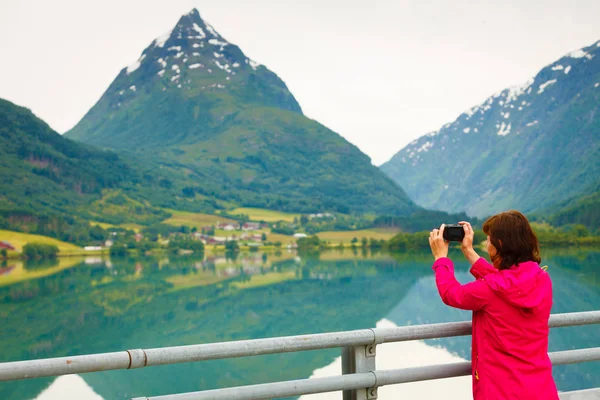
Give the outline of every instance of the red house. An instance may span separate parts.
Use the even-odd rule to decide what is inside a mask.
[[[9,242],[5,241],[0,241],[0,249],[4,249],[11,250],[15,251],[16,250]]]

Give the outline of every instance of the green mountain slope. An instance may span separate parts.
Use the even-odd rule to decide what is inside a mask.
[[[272,72],[250,59],[236,46],[228,42],[200,17],[196,9],[183,16],[171,32],[153,41],[134,65],[123,69],[98,102],[66,136],[70,138],[106,148],[132,152],[142,159],[159,163],[161,170],[188,180],[185,195],[192,198],[199,195],[223,200],[241,205],[293,211],[311,212],[324,210],[344,212],[373,212],[383,214],[406,215],[418,209],[401,188],[372,165],[369,158],[337,134],[303,115],[298,104],[283,82]]]
[[[464,211],[471,215],[482,216],[510,208],[518,208],[525,212],[545,210],[575,197],[593,193],[598,186],[600,174],[600,115],[597,108],[600,102],[600,42],[567,55],[541,70],[534,78],[523,85],[507,89],[491,97],[483,103],[460,115],[454,122],[444,125],[440,130],[421,137],[403,149],[380,168],[404,188],[412,199],[421,206],[454,212]]]
[[[163,219],[167,214],[154,208],[136,192],[152,192],[155,178],[142,172],[112,152],[103,151],[63,138],[27,109],[0,98],[0,215],[10,219],[24,218],[30,220],[32,216],[45,214],[78,216],[106,221],[106,211],[116,208],[130,210],[119,219],[139,222],[145,220],[151,221]],[[128,194],[115,195],[125,190]],[[131,196],[139,200],[133,201]]]
[[[559,225],[582,224],[593,230],[598,232],[600,225],[600,190],[597,189],[592,193],[570,199],[559,204],[551,209],[543,210],[542,214],[550,217],[548,219],[553,225]]]

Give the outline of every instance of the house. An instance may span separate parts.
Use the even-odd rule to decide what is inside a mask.
[[[134,237],[136,242],[140,242],[142,240],[143,236],[142,234],[138,233],[136,233]]]
[[[220,237],[214,236],[216,237],[211,237],[208,239],[208,243],[211,244],[225,244],[227,240],[228,239],[224,237]]]
[[[85,246],[84,249],[86,251],[98,251],[102,250],[102,247],[100,246]]]
[[[253,230],[257,230],[261,229],[261,224],[259,223],[251,222],[247,222],[242,225],[242,230],[246,231]]]
[[[308,237],[308,235],[304,233],[295,233],[293,236],[293,237],[298,239],[300,238],[304,238]]]
[[[218,229],[221,229],[227,231],[238,230],[240,226],[238,225],[240,224],[230,223],[218,223],[217,226]]]
[[[330,213],[318,213],[314,214],[309,214],[309,219],[318,218],[325,218],[334,217],[334,215]]]
[[[10,242],[4,241],[0,241],[0,249],[5,249],[14,251],[17,249],[9,243]]]

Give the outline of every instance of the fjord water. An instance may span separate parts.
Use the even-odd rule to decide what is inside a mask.
[[[430,254],[370,254],[346,250],[299,257],[293,253],[240,255],[235,261],[214,257],[203,259],[184,257],[129,259],[88,259],[69,267],[25,265],[4,266],[5,275],[0,276],[0,362],[115,351],[366,328],[373,327],[382,320],[399,325],[468,320],[469,312],[447,308],[439,299],[432,274]],[[331,364],[339,355],[339,349],[182,364],[127,371],[112,371],[79,375],[102,399],[123,399],[308,377],[315,371]],[[600,251],[573,249],[545,253],[543,263],[548,265],[554,286],[554,313],[600,310]],[[561,391],[600,386],[600,362],[555,367],[554,376]],[[553,328],[550,338],[550,351],[600,346],[599,326]],[[0,383],[0,399],[36,399],[56,378],[41,379]],[[470,336],[428,341],[402,351],[422,352],[424,348],[441,347],[444,352],[469,359]],[[459,253],[451,253],[457,264],[457,278],[463,282],[469,281],[468,266]],[[406,353],[397,355],[397,368],[402,367]],[[71,379],[62,383],[79,387],[84,383]],[[11,274],[22,274],[20,279],[11,278]],[[98,399],[89,389],[89,399]]]

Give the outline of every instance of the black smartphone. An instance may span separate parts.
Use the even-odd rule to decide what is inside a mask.
[[[449,224],[444,226],[443,238],[448,241],[455,241],[460,242],[464,239],[465,233],[463,228],[462,225],[454,224]]]

